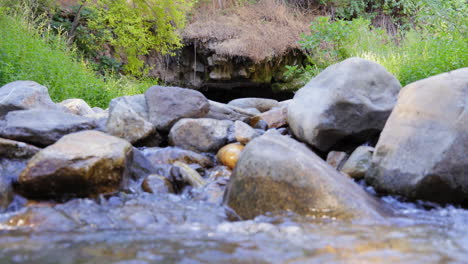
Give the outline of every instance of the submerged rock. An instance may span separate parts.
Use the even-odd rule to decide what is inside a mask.
[[[288,108],[288,122],[294,135],[299,139],[323,151],[327,151],[341,140],[351,136],[356,138],[363,142],[381,131],[394,105],[401,86],[397,79],[382,66],[374,62],[358,58],[350,58],[327,68],[296,93]]]
[[[145,192],[152,193],[174,193],[174,190],[172,184],[169,180],[169,179],[160,175],[155,174],[151,174],[144,180],[142,184],[142,188]]]
[[[93,196],[102,193],[118,191],[124,179],[129,177],[127,168],[132,164],[132,145],[126,141],[97,131],[83,131],[65,136],[56,143],[40,151],[29,161],[26,168],[20,175],[16,190],[25,197],[36,199],[45,199],[49,198],[58,199],[78,196],[79,197]]]
[[[197,118],[205,116],[208,112],[210,108],[210,104],[203,94],[194,90],[175,87],[152,86],[145,92],[145,96],[148,108],[149,117],[149,121],[155,125],[158,130],[167,131],[179,120],[183,118]]]
[[[124,139],[132,143],[135,143],[148,137],[156,132],[154,125],[146,120],[147,116],[146,105],[143,94],[138,96],[128,96],[114,99],[110,102],[109,109],[109,117],[106,126],[106,131],[110,134]],[[135,100],[139,100],[140,102],[135,102]]]
[[[169,141],[171,145],[190,150],[201,152],[216,152],[227,143],[230,128],[233,124],[233,122],[228,120],[219,120],[204,118],[199,119],[182,119],[175,124],[170,131],[169,136]]]
[[[67,134],[83,130],[86,130],[95,128],[95,124],[92,119],[76,115],[53,110],[22,110],[8,113],[3,124],[0,123],[0,136],[10,139],[22,141],[41,146],[46,146],[52,144],[58,140],[63,136]]]
[[[233,143],[227,145],[223,147],[218,151],[217,156],[218,160],[224,165],[232,169],[235,167],[240,156],[242,151],[243,151],[244,147],[242,144],[237,143]]]
[[[273,108],[279,106],[279,102],[273,99],[259,98],[255,98],[251,97],[253,98],[243,98],[235,99],[229,102],[228,105],[246,109],[253,108],[254,108],[261,112],[265,112],[268,111]]]
[[[351,219],[357,217],[367,217],[373,219],[381,219],[384,210],[375,198],[369,195],[354,182],[328,165],[304,145],[288,137],[281,135],[271,130],[264,135],[255,139],[246,146],[232,174],[225,198],[225,204],[231,208],[243,219],[250,219],[265,213],[290,210],[300,214]]]
[[[182,178],[183,181],[187,182],[187,183],[195,188],[200,188],[206,185],[207,182],[206,182],[204,178],[202,178],[200,174],[195,170],[188,165],[182,162],[178,161],[174,162],[174,167],[177,168],[179,173]]]
[[[372,159],[372,155],[374,151],[374,148],[369,146],[360,146],[351,154],[349,158],[346,162],[341,169],[341,173],[342,172],[348,175],[352,178],[357,179],[362,179],[365,175],[369,168],[371,164]]]
[[[422,199],[445,203],[459,203],[468,204],[468,160],[466,156],[468,149],[468,68],[461,69],[438,75],[412,83],[402,89],[397,104],[390,117],[382,133],[373,156],[371,168],[366,175],[366,180],[378,190],[394,194],[398,194],[413,199]]]
[[[68,109],[70,113],[82,116],[90,115],[95,114],[95,111],[82,99],[68,99],[58,103]]]
[[[43,109],[63,111],[65,108],[54,103],[49,96],[48,89],[44,86],[32,81],[15,81],[0,87],[0,118],[1,118],[11,111],[34,109]]]

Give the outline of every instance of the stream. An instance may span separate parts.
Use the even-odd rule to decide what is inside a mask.
[[[326,218],[304,217],[285,212],[284,215],[262,216],[246,221],[227,221],[226,211],[222,206],[201,200],[189,195],[159,194],[123,194],[99,199],[75,199],[62,204],[38,203],[11,209],[8,213],[0,214],[0,263],[117,263],[121,264],[160,263],[466,263],[468,256],[468,211],[451,206],[442,207],[425,203],[407,203],[390,196],[381,197],[381,201],[395,210],[396,216],[383,223],[371,223],[364,220],[349,222]],[[18,200],[17,205],[24,201]]]

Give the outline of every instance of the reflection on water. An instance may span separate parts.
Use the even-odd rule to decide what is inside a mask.
[[[83,199],[72,200],[64,204],[33,204],[16,211],[0,215],[0,263],[124,263],[128,264],[151,263],[346,263],[460,263],[468,261],[468,211],[450,206],[426,209],[421,205],[400,202],[393,197],[385,197],[381,200],[395,209],[398,215],[386,223],[346,222],[324,218],[316,219],[289,214],[278,216],[262,216],[250,221],[228,222],[223,208],[217,205],[174,195],[141,194],[137,195],[124,195],[98,201]]]

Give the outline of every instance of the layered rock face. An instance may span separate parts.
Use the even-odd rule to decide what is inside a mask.
[[[290,210],[300,214],[351,219],[357,217],[365,217],[375,219],[382,218],[381,213],[385,211],[379,205],[377,201],[346,176],[338,172],[326,163],[304,145],[286,136],[283,136],[276,132],[272,131],[255,139],[248,144],[241,155],[233,172],[225,197],[225,204],[234,210],[238,216],[244,219],[250,219],[268,212],[276,212],[286,210]]]
[[[389,193],[402,195],[412,199],[422,199],[440,202],[468,203],[468,160],[466,156],[468,149],[468,68],[464,68],[415,82],[404,87],[399,96],[398,102],[382,132],[373,156],[371,169],[366,175],[366,180],[379,190]]]
[[[348,137],[362,138],[366,139],[382,130],[388,117],[396,102],[397,95],[401,87],[398,80],[383,67],[375,62],[358,58],[350,58],[327,68],[296,93],[288,109],[288,122],[295,136],[299,139],[323,151],[327,151],[341,140]]]

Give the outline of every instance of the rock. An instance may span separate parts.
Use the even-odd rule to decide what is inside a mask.
[[[256,113],[248,110],[220,103],[213,101],[209,101],[210,107],[209,111],[205,117],[214,119],[223,120],[229,120],[234,121],[239,120],[244,122],[248,122]]]
[[[261,135],[262,134],[258,131],[254,129],[247,124],[241,121],[235,121],[234,123],[232,136],[231,134],[230,136],[236,141],[241,143],[245,145],[253,139]]]
[[[358,58],[350,58],[327,68],[296,93],[288,108],[288,122],[292,131],[297,138],[323,151],[327,151],[342,140],[348,137],[353,137],[364,143],[368,138],[377,134],[381,131],[396,101],[397,95],[401,87],[397,79],[382,66],[374,62]]]
[[[109,109],[109,117],[106,126],[106,131],[110,134],[124,139],[132,143],[135,143],[148,137],[156,132],[153,124],[145,120],[145,115],[147,116],[145,109],[146,103],[142,95],[132,97],[128,96],[114,99],[110,102]],[[131,98],[142,98],[140,104],[131,100]]]
[[[275,108],[273,109],[256,116],[251,119],[250,124],[255,127],[260,120],[263,120],[268,126],[268,128],[278,128],[284,126],[288,124],[288,115],[287,113],[288,109],[285,105],[284,107]]]
[[[236,164],[244,148],[245,147],[241,144],[237,143],[232,143],[234,144],[229,144],[223,147],[218,151],[217,156],[218,160],[224,165],[232,169],[236,166]]]
[[[5,138],[27,142],[39,146],[46,146],[52,144],[58,140],[64,135],[83,130],[93,129],[96,125],[92,119],[76,115],[53,110],[22,110],[10,112],[6,115],[4,125],[0,124],[0,136]]]
[[[251,112],[254,116],[257,115],[261,114],[262,112],[261,113],[258,109],[254,108],[246,108],[243,110]]]
[[[468,160],[466,156],[468,149],[468,68],[461,69],[438,75],[412,83],[402,89],[397,104],[385,126],[374,152],[371,167],[366,175],[365,179],[379,191],[401,195],[411,199],[421,199],[444,203],[455,203],[468,204],[468,178],[466,174],[468,170]]]
[[[21,142],[0,138],[0,212],[6,209],[12,201],[14,196],[12,183],[16,181],[21,172],[26,166],[27,160],[37,153],[40,149],[34,146]]]
[[[174,193],[174,190],[172,185],[170,181],[165,177],[155,174],[151,174],[153,175],[150,175],[144,180],[142,184],[142,188],[145,192],[152,193],[160,193],[158,194],[167,193]]]
[[[321,217],[334,217],[342,219],[365,218],[381,220],[386,211],[378,202],[378,200],[371,196],[362,189],[356,183],[327,164],[304,145],[286,136],[281,135],[274,131],[270,131],[255,139],[246,146],[234,170],[227,188],[224,202],[243,219],[250,219],[262,214],[286,210],[290,210],[299,214]]]
[[[346,152],[334,151],[330,151],[327,156],[326,161],[329,165],[337,170],[340,170],[348,158],[348,154],[344,153]]]
[[[137,94],[139,95],[127,96],[119,97],[112,100],[110,104],[114,103],[115,105],[118,101],[118,103],[123,104],[130,108],[145,120],[149,121],[149,117],[148,108],[145,97],[145,95],[141,94]],[[110,106],[108,110],[110,113]]]
[[[97,114],[104,112],[108,112],[107,111],[99,107],[93,107],[92,110]]]
[[[84,116],[91,119],[92,119],[96,125],[95,131],[96,130],[100,131],[106,133],[107,133],[107,121],[109,117],[109,112],[107,111],[104,111]]]
[[[68,99],[58,103],[68,109],[70,113],[82,116],[90,115],[95,114],[95,112],[84,100],[80,99]]]
[[[23,142],[15,141],[7,139],[0,138],[0,158],[15,159],[28,159],[30,158],[38,152],[41,149]]]
[[[40,151],[29,161],[26,168],[20,175],[16,190],[25,197],[36,199],[60,199],[74,197],[96,196],[101,193],[107,193],[119,190],[123,181],[129,177],[127,168],[132,164],[132,145],[126,141],[97,131],[83,131],[62,137],[58,142]]]
[[[155,125],[158,130],[167,131],[179,120],[183,118],[197,118],[205,116],[208,112],[210,108],[210,105],[207,99],[199,92],[194,90],[175,87],[152,86],[145,92],[145,96],[149,111],[149,121]]]
[[[352,153],[341,169],[341,173],[342,172],[350,176],[350,177],[358,180],[363,178],[368,170],[371,164],[372,159],[372,155],[374,151],[374,147],[364,146],[360,146]]]
[[[145,148],[141,150],[142,154],[154,165],[163,164],[172,164],[177,161],[183,162],[187,164],[198,164],[204,168],[213,166],[213,163],[211,159],[200,154],[189,150],[180,149],[175,147],[167,147],[165,148]]]
[[[175,124],[170,131],[169,136],[169,141],[171,145],[180,147],[181,148],[191,150],[198,152],[215,152],[225,145],[228,139],[229,130],[233,123],[232,121],[224,120],[219,120],[204,118],[199,119],[182,119]]]
[[[261,112],[265,112],[270,110],[271,109],[279,106],[279,102],[275,100],[271,99],[259,98],[238,98],[240,99],[235,99],[229,102],[228,105],[235,106],[237,107],[246,109],[247,108],[254,108]]]
[[[193,169],[188,165],[182,162],[178,161],[174,162],[174,167],[178,169],[179,173],[182,177],[183,180],[195,188],[200,188],[206,185],[207,184],[206,182],[200,175],[197,171]]]
[[[279,102],[279,107],[288,107],[289,105],[289,104],[294,100],[291,99],[287,100]]]
[[[37,109],[46,109],[63,111],[65,108],[54,103],[51,99],[48,93],[48,89],[44,86],[32,81],[15,81],[0,87],[0,118],[4,117],[9,112],[18,110]]]
[[[217,181],[221,179],[229,179],[232,173],[232,170],[225,166],[217,166],[213,168],[211,168],[206,170],[206,174],[208,179],[208,181]]]

